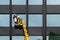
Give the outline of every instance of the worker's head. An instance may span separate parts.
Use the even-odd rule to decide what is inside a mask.
[[[21,16],[19,16],[15,14],[14,13],[13,20],[17,22],[17,19],[20,20],[18,22],[21,22],[23,20],[19,17]]]
[[[13,16],[13,19],[18,17],[17,16],[15,13]]]
[[[20,16],[18,16],[16,17],[20,20],[18,21],[22,21],[22,17],[21,19]]]
[[[17,18],[20,18],[18,15]]]

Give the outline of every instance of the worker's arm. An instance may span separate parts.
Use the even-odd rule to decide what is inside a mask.
[[[24,20],[22,20],[22,25],[24,25]]]

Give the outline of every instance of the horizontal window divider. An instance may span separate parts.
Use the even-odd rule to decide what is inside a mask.
[[[48,14],[60,14],[60,13],[45,13]]]
[[[14,36],[25,36],[22,34],[17,34],[15,35],[11,35]],[[31,36],[43,36],[38,34],[36,35],[28,35]],[[1,36],[11,36],[9,35],[3,34],[5,35],[0,35]]]
[[[43,14],[41,13],[27,13],[30,14]],[[27,14],[25,13],[14,13],[17,14]],[[9,13],[0,13],[1,14],[11,14]],[[13,12],[12,14],[14,14]]]
[[[27,13],[30,14],[43,14],[41,13]],[[45,13],[48,14],[60,14],[60,13]],[[14,13],[17,14],[27,14],[25,13]],[[9,13],[0,13],[1,14],[11,14]],[[12,14],[14,14],[13,12]]]
[[[45,28],[60,28],[60,26],[48,26]],[[31,26],[27,28],[29,28],[44,28],[40,26],[36,26],[34,27],[34,26]],[[0,26],[0,28],[9,28],[11,27],[5,26]],[[12,28],[14,28],[13,26]]]
[[[43,27],[37,27],[39,26],[33,27],[34,26],[30,27],[27,28],[41,28]],[[7,26],[6,27],[2,26],[1,26],[0,27],[1,28],[11,28]],[[12,28],[14,28],[13,26]]]
[[[41,13],[27,13],[30,14],[43,14]],[[48,14],[60,14],[60,13],[45,13]],[[27,14],[25,13],[14,13],[17,14]],[[0,13],[1,14],[11,14],[9,13]],[[13,12],[12,14],[14,14]]]
[[[54,26],[56,27],[52,26],[47,27],[45,28],[60,28],[60,26]],[[44,27],[37,27],[39,26],[33,27],[34,26],[30,27],[27,28],[42,28]],[[0,26],[0,28],[11,28],[7,26],[5,26],[7,27],[3,26]],[[13,26],[12,28],[14,28]]]
[[[27,13],[30,14],[43,14],[41,13]]]
[[[14,36],[23,36],[23,34],[18,34],[16,35],[11,35]],[[41,35],[37,34],[39,35],[28,35],[31,36],[43,36]]]
[[[31,36],[44,36],[42,35],[28,35]],[[19,35],[11,35],[14,36],[24,36],[21,34]],[[1,36],[11,36],[9,35],[0,35]]]
[[[11,14],[9,13],[0,13],[1,14]]]
[[[43,26],[28,26],[30,27],[34,27],[32,28],[39,27],[39,28]]]
[[[59,26],[53,27],[55,26],[50,26],[45,28],[60,28],[60,26],[58,27]]]
[[[0,35],[1,36],[11,36],[9,35]]]

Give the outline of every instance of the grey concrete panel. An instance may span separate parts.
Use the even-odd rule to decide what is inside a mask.
[[[29,28],[29,34],[30,36],[37,35],[37,36],[42,35],[42,29],[38,27],[34,28],[30,27],[32,28]],[[6,27],[2,27],[2,29],[0,26],[0,36],[4,36],[5,34],[5,36],[10,34],[9,31],[10,31],[8,27],[4,28]],[[17,36],[21,35],[22,36],[23,35],[23,31],[18,29],[12,28],[12,34],[13,36]]]
[[[0,28],[0,35],[3,35],[1,36],[5,35],[9,35],[9,28]]]
[[[36,27],[33,28],[32,26],[30,29],[29,27],[29,34],[32,35],[39,35],[37,36],[42,35],[42,28]]]
[[[30,5],[32,6],[29,6],[29,13],[42,13],[42,6],[40,5],[41,6],[37,5],[38,6],[34,5]]]
[[[36,36],[34,35],[38,36],[42,35],[42,30],[43,32],[42,28],[38,27],[30,27],[28,31],[29,31],[29,35],[32,36]],[[8,32],[10,31],[8,27],[0,27],[0,36],[7,36],[11,33]],[[55,27],[47,27],[47,34],[48,36],[50,32],[54,32],[55,33],[60,34],[60,28],[58,27],[53,28]],[[12,35],[15,36],[22,36],[23,35],[23,31],[18,29],[12,28]]]
[[[26,13],[26,6],[24,5],[20,5],[22,6],[12,6],[12,12],[15,13]]]
[[[60,6],[56,5],[51,5],[47,6],[47,13],[60,13]]]
[[[50,27],[48,28],[47,29],[47,34],[48,36],[50,32],[53,32],[57,34],[60,34],[60,28],[58,27],[53,28],[55,27]]]
[[[13,12],[18,13],[26,13],[26,5],[13,5],[12,8],[12,13],[15,13]],[[28,8],[29,13],[42,13],[42,5],[38,6],[40,5],[29,5]],[[48,5],[47,8],[47,13],[60,13],[60,5]],[[9,13],[9,6],[7,5],[0,5],[0,13]]]
[[[4,5],[0,5],[0,13],[9,13],[9,6],[7,5],[8,6]]]

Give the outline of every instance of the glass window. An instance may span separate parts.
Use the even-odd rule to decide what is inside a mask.
[[[15,5],[26,5],[26,0],[12,0],[12,4]]]
[[[24,40],[24,36],[12,36],[12,40]]]
[[[60,15],[58,14],[56,15],[47,15],[47,26],[52,26],[57,27],[55,26],[60,26]]]
[[[9,15],[7,15],[3,14],[5,15],[0,14],[0,26],[7,26],[5,27],[9,26],[9,18],[10,20]]]
[[[29,0],[29,5],[42,5],[42,0]]]
[[[30,35],[29,40],[43,40],[42,37],[43,36],[31,36]]]
[[[25,23],[24,23],[26,26],[26,15],[23,15],[19,14],[19,17],[23,19]],[[14,26],[13,15],[12,16],[12,26]]]
[[[47,0],[47,5],[60,5],[60,0]]]
[[[60,40],[60,36],[54,36],[56,35],[52,36],[47,36],[47,40]]]
[[[47,40],[49,40],[49,36],[47,36]]]
[[[29,15],[29,20],[27,21],[29,21],[28,25],[31,26],[42,26],[42,15]]]
[[[29,40],[42,40],[42,36],[29,36]],[[12,40],[21,40],[19,39],[24,40],[24,36],[14,36],[13,35]]]
[[[9,5],[9,0],[0,0],[0,5]]]
[[[9,40],[9,36],[0,36],[0,40]]]

